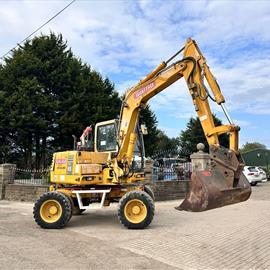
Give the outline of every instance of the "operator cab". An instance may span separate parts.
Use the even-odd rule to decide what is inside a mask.
[[[111,120],[102,122],[96,124],[95,129],[95,152],[117,152],[118,150],[118,145],[117,141],[118,141],[117,135],[118,125],[118,121],[116,120]]]
[[[104,152],[117,153],[119,149],[119,142],[118,135],[119,121],[116,119],[102,122],[96,124],[95,129],[95,142],[94,146],[95,152]],[[141,127],[137,124],[136,131],[137,135],[137,139],[132,163],[131,168],[132,171],[141,171],[144,167],[145,154],[143,137],[143,133]]]

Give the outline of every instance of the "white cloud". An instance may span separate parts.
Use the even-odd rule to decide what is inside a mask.
[[[132,87],[138,83],[138,81],[136,80],[129,80],[127,81],[123,81],[125,82],[116,85],[116,89],[120,94],[120,95],[124,94],[126,90]]]
[[[109,76],[114,75],[117,88],[123,93],[126,87],[132,86],[162,61],[166,59],[182,46],[186,38],[190,36],[195,38],[204,53],[213,72],[217,78],[226,99],[228,107],[235,118],[239,118],[239,113],[247,113],[255,115],[270,114],[268,103],[270,96],[270,64],[269,49],[270,34],[269,30],[270,20],[270,8],[269,1],[145,1],[111,1],[80,1],[76,2],[42,30],[45,34],[51,30],[62,34],[66,38],[74,53],[103,74]],[[1,3],[0,15],[1,55],[12,47],[64,6],[69,1],[7,1]],[[195,113],[186,87],[183,81],[174,85],[150,101],[151,107],[157,112],[166,108],[170,116],[176,119],[188,118]],[[122,78],[128,77],[127,81]]]

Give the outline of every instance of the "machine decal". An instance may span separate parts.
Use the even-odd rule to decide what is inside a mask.
[[[203,171],[202,174],[203,175],[207,177],[212,176],[212,173],[209,171]]]
[[[56,159],[55,162],[57,164],[66,164],[66,159],[64,158],[58,158],[60,159]]]
[[[201,122],[202,121],[203,121],[207,119],[208,118],[207,115],[204,115],[199,118]]]
[[[134,98],[137,99],[152,89],[156,86],[156,83],[155,82],[151,82],[151,83],[144,87],[140,89],[136,92],[134,94]]]
[[[73,165],[74,157],[75,156],[71,155],[69,157],[68,155],[68,160],[67,171],[67,175],[72,175]]]

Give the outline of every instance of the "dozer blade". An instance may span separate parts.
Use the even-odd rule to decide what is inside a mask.
[[[227,179],[221,173],[217,171],[201,171],[192,173],[191,180],[190,189],[186,197],[182,203],[175,209],[195,212],[199,212],[221,207],[232,204],[241,202],[247,200],[250,196],[251,192],[251,188],[249,183],[246,178],[242,173],[235,187],[228,187],[227,183]]]

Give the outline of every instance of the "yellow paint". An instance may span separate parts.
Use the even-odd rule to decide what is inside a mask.
[[[75,151],[77,156],[78,161],[78,164],[86,164],[84,163],[91,164],[102,164],[106,163],[109,159],[110,155],[110,153],[97,152],[83,151]]]
[[[192,100],[194,106],[209,144],[219,145],[218,134],[228,132],[231,134],[230,139],[230,149],[236,152],[238,151],[238,130],[232,125],[221,126],[217,128],[214,123],[211,110],[207,98],[207,91],[203,79],[204,76],[210,87],[209,91],[211,91],[218,104],[224,103],[225,100],[214,77],[206,63],[206,60],[194,40],[188,39],[185,45],[183,56],[183,60],[175,63],[174,65],[167,67],[163,61],[159,66],[138,84],[126,93],[124,103],[127,105],[123,107],[121,112],[120,141],[121,146],[117,157],[117,161],[124,162],[127,155],[130,148],[131,137],[137,123],[140,110],[140,108],[144,107],[148,100],[167,88],[167,87],[183,77],[186,81]],[[190,75],[194,67],[195,66],[195,69],[192,82]],[[192,60],[193,58],[195,62],[195,65]]]
[[[142,85],[143,84],[154,77],[156,74],[166,67],[166,63],[164,62],[162,62],[158,67],[147,75],[144,79],[139,82],[139,85]]]
[[[44,202],[43,203],[40,208],[40,215],[43,221],[44,221],[47,223],[52,223],[56,222],[61,218],[62,214],[62,207],[58,201],[54,200],[48,200]]]
[[[55,215],[58,211],[56,206],[51,206],[49,209],[49,214],[51,215]]]
[[[136,199],[134,199],[127,202],[124,208],[124,214],[126,219],[130,222],[135,224],[140,223],[145,220],[145,219],[147,215],[147,208],[145,204],[140,200]]]
[[[53,161],[54,163],[52,167],[51,174],[50,178],[52,183],[60,184],[79,185],[92,185],[101,183],[103,180],[102,176],[103,174],[102,168],[102,164],[106,163],[109,156],[109,153],[99,153],[83,151],[66,151],[64,152],[58,152],[54,154]],[[100,162],[100,164],[95,163],[95,161]],[[74,160],[71,164],[70,160]]]
[[[129,174],[128,166],[130,166],[132,161],[137,138],[135,131],[140,110],[145,107],[148,101],[153,97],[181,78],[185,78],[192,101],[202,125],[203,130],[209,145],[219,145],[219,141],[218,136],[224,133],[230,133],[230,149],[238,153],[238,147],[239,127],[234,125],[227,125],[215,126],[207,97],[208,92],[204,82],[204,78],[208,82],[209,90],[219,105],[225,102],[224,98],[214,77],[206,63],[206,60],[194,40],[188,39],[185,45],[182,59],[169,66],[164,61],[136,85],[126,92],[120,115],[118,133],[118,145],[117,149],[110,152],[98,152],[96,143],[94,145],[94,151],[67,151],[54,154],[51,172],[51,182],[55,184],[54,189],[64,189],[62,185],[88,186],[93,187],[97,185],[125,185],[131,183],[140,182],[144,181],[144,177],[143,172]],[[95,143],[97,140],[97,128],[102,125],[113,124],[117,125],[118,120],[110,120],[96,124],[95,133]],[[138,208],[130,209],[129,212],[136,216]],[[118,197],[120,193],[111,194],[110,198]],[[121,197],[122,195],[126,192],[121,192]],[[190,76],[193,70],[193,76]]]
[[[130,139],[127,152],[127,159],[129,164],[130,164],[133,158],[134,150],[136,145],[137,135],[135,133],[131,133],[130,138]]]

